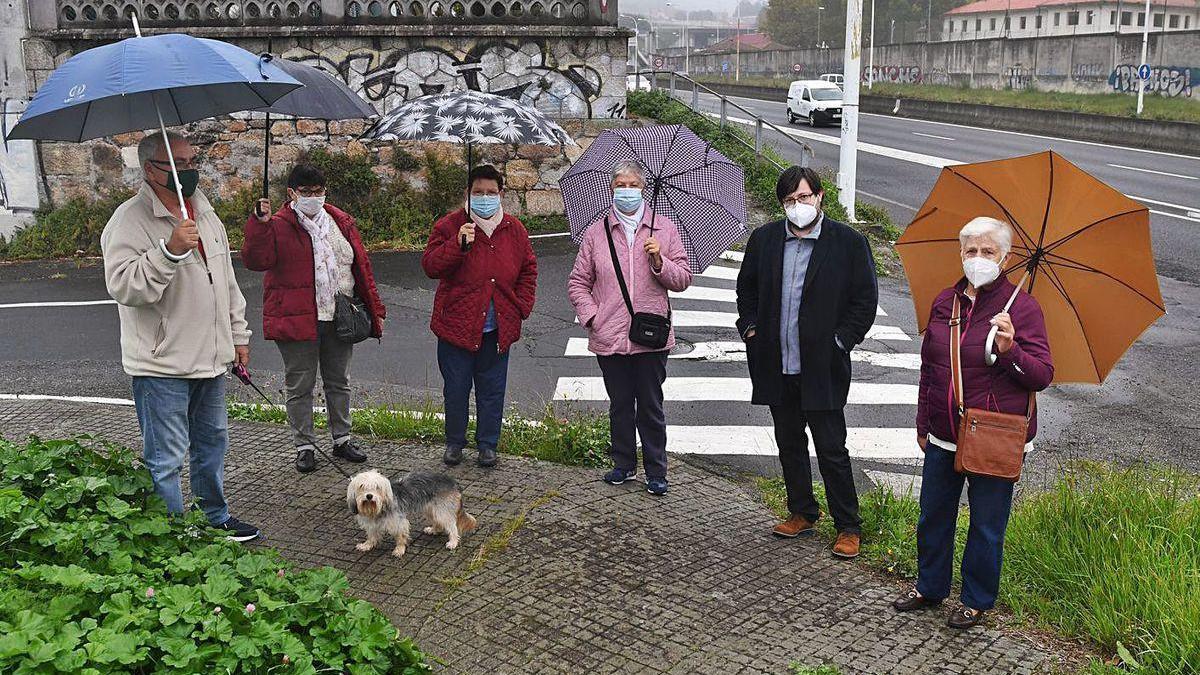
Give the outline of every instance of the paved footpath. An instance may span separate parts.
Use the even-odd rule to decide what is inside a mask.
[[[901,616],[887,606],[900,587],[859,565],[834,560],[821,539],[780,540],[767,535],[774,518],[747,487],[672,458],[670,495],[659,500],[646,494],[641,483],[615,487],[599,482],[599,472],[504,456],[495,471],[465,465],[452,469],[481,525],[456,552],[444,549],[444,540],[420,535],[402,560],[390,557],[390,547],[360,555],[353,547],[360,539],[344,502],[345,479],[327,465],[305,477],[294,472],[288,432],[272,425],[234,423],[225,484],[236,515],[262,526],[268,544],[299,564],[336,566],[350,576],[353,592],[378,606],[426,652],[441,660],[447,673],[786,673],[789,664],[837,664],[846,673],[1025,673],[1050,671],[1060,661],[1057,653],[1022,636],[990,629],[959,633],[945,627],[943,611]],[[0,400],[0,435],[15,441],[33,432],[47,439],[86,433],[138,447],[136,420],[130,407]],[[390,474],[440,467],[440,448],[382,442],[370,444],[371,465]],[[491,552],[474,572],[469,566],[489,540]],[[511,530],[507,548],[494,546]]]

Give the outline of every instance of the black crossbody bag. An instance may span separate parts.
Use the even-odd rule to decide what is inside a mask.
[[[634,312],[631,300],[618,258],[613,238],[611,234],[611,219],[605,219],[604,225],[613,265],[626,307],[631,316],[631,324],[628,338],[634,343],[655,350],[665,349],[669,339],[671,328],[670,309],[667,317],[651,313]]]
[[[365,302],[355,296],[349,296],[339,292],[335,297],[335,307],[334,322],[338,341],[349,344],[356,344],[365,340],[370,337],[373,324],[373,318]]]

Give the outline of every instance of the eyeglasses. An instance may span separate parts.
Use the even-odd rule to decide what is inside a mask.
[[[814,201],[818,196],[817,194],[810,193],[806,194],[801,194],[794,197],[786,198],[783,202],[784,209],[790,208],[799,203],[806,203]]]
[[[186,170],[198,168],[198,163],[194,157],[183,160],[176,158],[175,165],[177,170]],[[170,161],[166,160],[157,160],[151,159],[150,162],[165,172],[170,172]]]
[[[302,197],[317,197],[325,195],[326,191],[326,187],[302,187],[304,186],[292,189]]]

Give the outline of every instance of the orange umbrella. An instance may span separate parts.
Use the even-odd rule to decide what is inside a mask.
[[[1153,260],[1147,208],[1086,173],[1056,153],[1049,151],[1027,156],[944,168],[930,195],[896,245],[910,283],[919,329],[924,332],[933,298],[962,278],[959,231],[972,217],[989,216],[1011,224],[1014,234],[1013,247],[1003,272],[1035,296],[1044,312],[1055,369],[1055,382],[1101,383],[1124,353],[1145,329],[1165,313]]]

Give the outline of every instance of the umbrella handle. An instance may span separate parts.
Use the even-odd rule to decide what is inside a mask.
[[[1000,327],[993,325],[987,337],[985,345],[985,363],[989,366],[995,365],[998,360],[998,356],[994,353],[993,349],[995,338]]]

